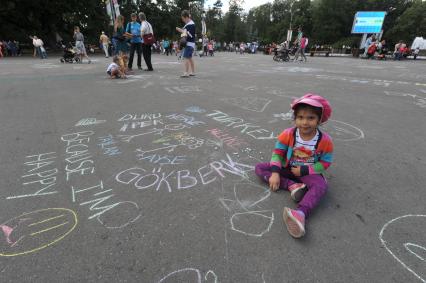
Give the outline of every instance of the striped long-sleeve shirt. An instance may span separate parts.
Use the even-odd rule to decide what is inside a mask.
[[[327,134],[318,130],[319,136],[314,155],[314,164],[301,166],[301,175],[303,176],[311,174],[322,174],[331,164],[333,160],[333,143],[331,137]],[[292,157],[296,138],[295,139],[296,127],[285,129],[278,137],[278,140],[273,151],[272,157],[270,163],[272,172],[280,172],[283,167],[288,168]]]

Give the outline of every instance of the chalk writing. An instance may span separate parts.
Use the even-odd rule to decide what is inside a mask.
[[[191,107],[187,107],[185,110],[186,112],[195,113],[205,113],[206,111],[206,110],[201,108],[197,106],[189,106]]]
[[[121,154],[121,153],[119,149],[115,144],[117,144],[117,142],[116,142],[111,134],[108,135],[103,137],[98,137],[98,146],[100,146],[102,150],[104,155],[111,156],[117,155]]]
[[[82,119],[75,124],[75,126],[84,126],[95,125],[100,124],[106,122],[106,120],[98,120],[95,118],[85,118],[83,119]]]
[[[94,213],[88,217],[88,221],[89,220],[97,218],[100,223],[105,223],[100,217],[107,212],[116,208],[123,207],[122,204],[132,204],[133,209],[126,208],[121,210],[119,215],[124,215],[125,217],[129,217],[130,221],[126,218],[124,221],[124,224],[113,226],[106,226],[107,228],[111,228],[124,227],[140,218],[141,214],[140,214],[138,205],[134,202],[122,201],[114,202],[113,200],[115,195],[112,191],[112,189],[105,189],[102,180],[93,186],[88,187],[84,188],[76,188],[72,186],[71,187],[72,202],[78,202],[80,206],[85,206],[89,208],[89,211]],[[76,197],[80,197],[80,202]]]
[[[218,110],[213,110],[213,112],[205,115],[214,120],[234,129],[239,129],[241,133],[243,133],[255,139],[262,140],[271,139],[275,139],[274,133],[268,130],[261,128],[260,126],[245,122],[242,118],[232,117],[225,113]]]
[[[10,257],[32,253],[38,251],[54,244],[63,239],[74,230],[78,222],[76,213],[70,209],[62,208],[48,208],[29,212],[13,218],[5,222],[0,225],[0,235],[3,234],[5,240],[0,242],[0,256]]]
[[[55,164],[57,156],[55,152],[48,152],[39,154],[26,156],[26,162],[23,164],[28,167],[26,174],[20,178],[24,179],[22,184],[26,191],[31,190],[38,190],[33,193],[25,193],[20,195],[10,196],[5,199],[13,199],[47,195],[59,193],[55,189],[57,178],[58,169],[57,169]]]
[[[218,139],[221,145],[223,144],[227,146],[232,149],[237,150],[240,146],[247,145],[247,143],[243,140],[237,137],[235,137],[231,135],[225,131],[216,128],[214,129],[210,129],[206,131],[211,134],[214,138]]]
[[[188,93],[201,92],[201,89],[197,86],[177,86],[173,87],[165,87],[164,89],[170,93],[174,94],[174,93],[178,92],[179,93]]]
[[[204,139],[198,138],[193,136],[187,132],[176,132],[178,133],[173,133],[159,139],[153,141],[154,144],[158,143],[162,143],[165,145],[169,145],[171,144],[167,144],[172,141],[175,141],[179,144],[174,144],[177,146],[185,146],[189,149],[195,149],[201,147],[204,143]]]
[[[184,164],[186,161],[186,156],[174,156],[170,155],[154,154],[146,154],[146,152],[138,154],[137,153],[138,160],[145,160],[150,162],[150,163],[162,165],[175,165]]]
[[[252,111],[257,112],[263,112],[269,104],[270,104],[271,100],[263,98],[255,97],[240,97],[236,98],[226,98],[221,100],[223,101],[243,109]]]
[[[390,91],[384,91],[384,93],[388,96],[404,97],[408,97],[411,98],[415,105],[416,105],[422,108],[426,108],[426,97],[424,97],[414,94],[406,93],[402,93]]]
[[[120,132],[124,132],[129,129],[138,129],[152,126],[163,125],[163,123],[161,119],[153,119],[155,120],[140,121],[136,121],[129,123],[124,123],[122,127],[120,128]]]
[[[424,238],[425,230],[422,231],[417,229],[426,227],[425,225],[426,221],[426,215],[404,215],[391,220],[384,225],[379,234],[379,238],[383,247],[391,254],[393,258],[418,279],[423,282],[426,282],[425,257],[426,247],[426,243]],[[416,241],[416,243],[412,243],[412,241]]]
[[[194,117],[183,114],[169,114],[171,115],[167,115],[166,118],[173,120],[179,121],[191,126],[196,126],[205,124],[205,122],[201,121],[196,121]]]
[[[71,176],[79,175],[81,176],[86,175],[93,174],[95,170],[94,163],[92,156],[88,149],[88,144],[90,141],[90,137],[95,133],[92,131],[85,131],[81,132],[66,134],[60,137],[62,141],[66,142],[65,157],[66,167],[65,165],[66,177],[66,181],[69,181]]]
[[[158,119],[162,117],[161,113],[146,113],[142,114],[126,114],[117,120],[120,122],[125,121],[129,121],[148,120],[153,120]]]
[[[253,170],[253,166],[233,161],[229,155],[227,155],[227,160],[215,161],[201,167],[194,172],[187,169],[183,170],[176,170],[165,172],[161,172],[161,168],[150,171],[140,167],[133,167],[125,170],[117,174],[115,178],[117,182],[128,185],[131,184],[138,190],[150,189],[152,188],[158,191],[163,188],[169,192],[176,190],[189,189],[195,187],[199,182],[203,185],[207,185],[220,179],[224,179],[227,175],[231,175],[245,177],[247,173]]]

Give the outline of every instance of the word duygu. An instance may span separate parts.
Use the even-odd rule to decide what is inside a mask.
[[[152,170],[151,172],[139,167],[132,167],[121,172],[116,175],[116,181],[123,184],[132,184],[136,189],[141,190],[153,188],[157,191],[164,187],[168,192],[172,192],[175,189],[180,190],[193,188],[200,182],[203,186],[212,183],[219,179],[224,179],[228,175],[235,175],[243,178],[247,178],[247,173],[255,168],[249,165],[233,161],[227,153],[227,160],[214,161],[201,167],[195,172],[186,169],[184,170],[174,170],[170,172],[161,172],[161,168]]]
[[[91,154],[88,149],[88,144],[90,141],[90,137],[95,133],[92,131],[85,131],[81,132],[66,134],[61,137],[62,141],[66,142],[65,156],[66,166],[65,165],[66,175],[66,181],[69,181],[70,177],[74,174],[80,175],[84,175],[93,174],[95,169]]]
[[[240,132],[245,134],[255,139],[260,140],[273,139],[275,138],[274,133],[266,129],[261,128],[261,126],[256,125],[249,123],[245,123],[242,118],[232,117],[225,113],[218,110],[213,110],[213,112],[205,115],[206,116],[229,127],[236,129],[241,129]]]
[[[55,162],[57,157],[55,152],[48,152],[39,154],[26,156],[27,161],[24,164],[29,167],[27,173],[21,177],[24,179],[23,185],[25,189],[29,188],[37,190],[36,192],[32,193],[28,193],[20,195],[7,197],[7,199],[13,199],[20,198],[37,196],[41,196],[58,193],[54,188],[56,184],[58,170],[56,167]]]

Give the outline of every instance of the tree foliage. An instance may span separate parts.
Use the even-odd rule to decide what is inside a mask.
[[[205,11],[208,37],[221,41],[249,41],[258,40],[265,43],[282,41],[286,38],[287,30],[291,28],[295,31],[300,25],[312,43],[329,44],[356,41],[356,36],[350,34],[354,16],[357,11],[388,11],[383,28],[385,32],[383,37],[392,43],[401,40],[410,41],[416,36],[426,36],[426,2],[419,0],[279,0],[252,8],[248,13],[242,9],[243,0],[217,0]],[[54,43],[58,33],[65,41],[72,39],[73,26],[79,25],[89,41],[96,43],[99,35],[103,29],[111,35],[112,31],[106,11],[104,0],[30,0],[3,0],[0,9],[0,38],[27,41],[29,35],[38,35],[47,43]],[[157,38],[177,38],[175,27],[182,25],[180,14],[183,9],[189,9],[198,27],[197,33],[200,37],[201,25],[201,17],[205,4],[205,0],[119,0],[121,13],[129,20],[130,13],[143,11],[154,27]],[[223,1],[229,1],[229,9],[225,14],[222,10]]]

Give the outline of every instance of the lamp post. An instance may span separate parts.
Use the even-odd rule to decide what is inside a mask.
[[[296,0],[295,0],[290,3],[290,24],[289,29],[287,33],[287,41],[290,42],[292,37],[292,28],[293,12],[294,14],[293,7],[294,3],[298,1]],[[299,9],[295,10],[297,11],[301,10]]]

